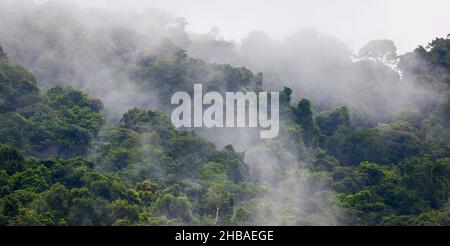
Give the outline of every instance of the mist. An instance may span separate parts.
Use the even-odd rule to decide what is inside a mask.
[[[130,67],[135,60],[138,54],[150,54],[165,40],[169,38],[176,44],[182,46],[183,38],[187,40],[187,35],[183,32],[184,22],[170,14],[155,10],[150,10],[139,15],[135,13],[119,13],[108,10],[98,9],[82,9],[73,2],[54,1],[43,4],[33,4],[33,1],[2,1],[0,3],[0,30],[1,44],[8,53],[9,58],[15,63],[22,64],[35,73],[40,87],[45,88],[57,84],[81,88],[92,96],[99,98],[104,102],[107,115],[110,119],[117,120],[131,107],[157,108],[159,103],[152,91],[142,92],[130,78]]]
[[[280,91],[285,87],[293,89],[292,106],[304,97],[311,101],[316,114],[343,106],[350,107],[352,125],[357,126],[373,126],[390,121],[405,109],[421,112],[434,103],[440,95],[437,89],[402,75],[397,66],[399,56],[436,37],[445,35],[446,25],[427,25],[431,23],[450,23],[450,17],[446,12],[450,5],[447,1],[426,2],[434,8],[421,9],[422,1],[408,1],[405,9],[406,1],[332,1],[299,2],[251,1],[240,2],[196,1],[193,5],[180,1],[76,1],[14,1],[0,0],[0,43],[13,63],[22,64],[36,75],[39,87],[46,88],[59,84],[80,89],[104,103],[106,116],[113,122],[117,122],[126,111],[132,108],[154,109],[170,113],[169,100],[160,94],[167,93],[163,78],[145,77],[149,71],[140,70],[139,65],[153,62],[155,58],[169,59],[181,49],[187,52],[180,55],[200,59],[181,85],[176,85],[170,89],[192,88],[193,84],[200,81],[208,83],[226,81],[224,69],[215,67],[219,63],[237,67],[246,66],[253,74],[248,87],[255,90]],[[220,147],[230,144],[245,153],[245,161],[249,168],[251,179],[267,186],[266,193],[252,201],[258,214],[254,224],[262,225],[311,224],[331,225],[340,224],[336,218],[340,208],[330,207],[331,193],[328,177],[310,173],[308,166],[317,158],[311,148],[290,149],[288,142],[297,140],[285,133],[280,137],[284,140],[264,141],[258,138],[258,129],[195,129],[197,133],[207,138]],[[371,57],[358,54],[358,50],[373,39],[388,39],[394,41],[397,54],[390,63],[374,61]],[[206,90],[226,91],[226,86],[215,88],[205,86]]]
[[[261,2],[256,0],[239,1],[199,0],[190,1],[188,5],[184,0],[155,0],[151,1],[135,0],[124,1],[118,0],[76,0],[84,6],[99,6],[121,10],[133,10],[141,12],[148,8],[155,8],[164,10],[185,18],[188,23],[187,32],[204,33],[208,32],[214,27],[218,27],[221,31],[221,35],[224,39],[239,42],[243,39],[252,31],[264,31],[274,38],[281,40],[290,35],[301,28],[313,26],[322,32],[337,38],[350,45],[352,50],[358,50],[369,40],[374,39],[387,38],[395,41],[399,48],[399,55],[412,50],[419,44],[425,45],[428,41],[437,36],[446,36],[448,29],[445,24],[450,22],[450,18],[447,13],[450,6],[450,2],[443,0],[433,0],[429,1],[417,0],[408,1],[404,0],[368,0],[364,1],[350,0],[335,1],[331,0],[307,1],[284,0],[280,1],[270,0]]]
[[[98,97],[104,101],[108,116],[116,120],[130,107],[158,108],[159,102],[149,89],[143,92],[129,76],[133,69],[131,64],[141,57],[155,52],[162,43],[168,40],[178,47],[186,50],[190,56],[212,63],[244,66],[256,73],[263,72],[263,90],[278,91],[287,86],[293,89],[294,103],[302,98],[311,99],[314,109],[321,111],[344,105],[350,107],[356,118],[367,118],[368,124],[373,124],[391,119],[392,115],[406,107],[420,108],[438,97],[425,85],[419,85],[414,81],[402,80],[394,68],[361,60],[348,41],[335,38],[341,35],[330,34],[318,24],[314,27],[292,28],[281,39],[264,31],[254,31],[249,27],[239,42],[224,39],[222,26],[203,33],[192,32],[188,26],[194,25],[183,16],[178,16],[173,13],[145,7],[159,7],[176,11],[183,5],[170,1],[164,4],[157,1],[150,6],[140,1],[115,1],[106,8],[88,7],[106,4],[101,1],[54,1],[43,1],[45,5],[33,4],[31,0],[12,1],[2,0],[2,17],[0,25],[1,43],[12,61],[24,65],[35,73],[42,87],[59,83],[85,89],[94,97]],[[373,35],[363,41],[356,31],[352,38],[363,45],[375,38],[389,38],[389,35]],[[393,39],[399,56],[401,47],[415,48],[421,42],[411,37],[404,37],[415,44],[411,47],[399,44],[400,40]],[[349,5],[355,7],[360,6],[351,1],[340,5],[334,10],[344,15],[343,9]],[[291,9],[306,9],[329,5],[326,1]],[[247,12],[251,15],[275,4],[269,2]],[[232,24],[237,18],[228,18],[229,22],[238,30],[244,28],[245,24]],[[364,18],[358,18],[358,25],[363,25],[370,30],[372,24],[364,22]],[[210,3],[197,10],[208,13],[202,18],[208,18]],[[271,24],[286,29],[282,20]],[[274,8],[280,11],[294,3],[287,2],[280,8]],[[335,23],[337,19],[330,16],[324,20]],[[393,10],[383,4],[377,4],[378,8]],[[371,13],[383,17],[385,13],[379,13],[372,9]],[[304,26],[302,21],[292,21],[299,26]],[[214,73],[210,72],[209,77],[218,77]],[[374,5],[365,3],[364,9]],[[191,6],[185,12],[192,13]],[[200,0],[194,6],[202,5]],[[437,13],[434,18],[442,18]],[[434,29],[440,25],[431,25]],[[349,26],[346,30],[355,30]],[[439,35],[439,30],[432,35]],[[60,58],[66,62],[59,63]],[[421,33],[419,37],[427,37]]]

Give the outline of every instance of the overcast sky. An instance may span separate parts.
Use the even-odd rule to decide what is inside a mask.
[[[140,12],[146,8],[154,8],[168,11],[185,18],[188,23],[188,30],[195,32],[208,32],[214,26],[218,26],[224,39],[233,39],[238,42],[253,30],[263,30],[275,38],[282,38],[305,26],[313,26],[323,33],[331,35],[349,43],[351,48],[357,49],[371,39],[389,38],[395,41],[400,53],[412,50],[419,44],[425,44],[436,36],[442,37],[450,33],[450,0],[308,0],[169,0],[75,0],[84,5],[95,5],[124,10],[129,9],[134,9]]]

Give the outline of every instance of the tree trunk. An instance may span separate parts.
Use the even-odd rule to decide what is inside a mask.
[[[219,216],[219,207],[216,207],[216,215],[214,224],[215,226],[218,222]]]

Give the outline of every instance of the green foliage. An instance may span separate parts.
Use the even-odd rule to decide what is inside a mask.
[[[382,122],[372,122],[364,107],[342,106],[334,109],[303,99],[294,104],[293,90],[285,86],[280,93],[280,136],[276,139],[259,142],[245,153],[239,153],[230,144],[220,148],[194,132],[177,130],[166,115],[171,106],[162,105],[158,111],[134,108],[127,111],[118,123],[104,119],[102,102],[72,87],[51,86],[46,92],[41,92],[33,75],[21,66],[10,64],[5,53],[0,48],[0,225],[249,225],[271,223],[286,225],[330,224],[367,225],[449,225],[450,159],[449,48],[449,37],[433,40],[426,48],[420,46],[414,52],[401,57],[398,67],[402,72],[402,77],[383,63],[390,63],[397,59],[395,47],[389,40],[372,41],[360,51],[361,61],[352,63],[349,68],[358,71],[354,79],[373,78],[366,86],[376,91],[360,90],[370,103],[377,95],[378,83],[414,80],[442,90],[438,101],[427,108],[403,109],[397,114],[384,115]],[[181,90],[191,92],[193,84],[201,80],[205,90],[224,91],[262,91],[262,73],[256,74],[244,67],[206,63],[188,56],[184,51],[167,41],[149,55],[141,55],[131,66],[130,77],[141,90],[154,92],[161,102],[168,101],[173,92]],[[48,77],[56,68],[67,72],[66,64],[59,64],[61,56],[49,50],[39,57],[38,78]]]
[[[9,146],[5,145],[0,145],[0,168],[8,174],[10,174],[10,175],[23,170],[24,163],[25,161],[21,154],[15,149]]]
[[[408,77],[414,78],[429,83],[449,85],[450,81],[449,71],[450,72],[450,34],[445,38],[436,38],[425,47],[420,46],[413,51],[402,56],[398,65],[404,74]]]
[[[313,114],[310,101],[306,99],[302,99],[298,104],[296,108],[297,120],[298,125],[303,129],[303,139],[307,145],[313,145],[318,143],[319,130],[317,126],[313,117]]]
[[[138,59],[136,67],[133,71],[132,76],[144,90],[152,91],[156,88],[158,92],[157,96],[163,101],[168,102],[175,91],[181,91],[192,92],[194,83],[202,82],[203,90],[208,91],[217,91],[221,93],[228,91],[262,91],[262,74],[256,74],[244,67],[235,68],[229,65],[208,64],[200,60],[189,57],[185,51],[175,46],[169,42],[165,42],[155,53],[149,56],[143,56]],[[161,108],[164,112],[170,107],[162,104]]]
[[[342,107],[330,112],[325,112],[318,115],[316,120],[317,124],[320,129],[321,133],[327,135],[325,136],[329,136],[336,132],[339,128],[345,128],[350,126],[350,118],[349,114],[348,109],[347,107]]]
[[[0,82],[1,89],[0,98],[0,143],[9,144],[19,148],[27,155],[32,155],[40,157],[59,156],[68,157],[86,155],[90,143],[94,138],[105,121],[101,113],[103,105],[99,100],[91,99],[83,93],[70,88],[65,89],[59,86],[49,89],[45,95],[40,93],[33,75],[20,66],[13,66],[3,59],[0,63],[0,73],[3,78]]]
[[[369,190],[363,190],[353,194],[345,196],[342,200],[342,206],[347,207],[351,207],[361,211],[368,212],[381,212],[386,209],[386,205],[383,202],[381,198]]]
[[[0,201],[0,210],[5,219],[7,224],[14,225],[105,225],[114,223],[118,219],[127,219],[130,223],[138,220],[138,207],[136,203],[140,201],[136,192],[120,183],[116,178],[100,174],[93,170],[90,163],[77,159],[63,161],[54,159],[43,161],[31,161],[23,171],[16,171],[12,176],[7,176],[4,170],[0,174],[4,176]],[[10,156],[10,160],[14,160],[15,156]]]
[[[348,129],[342,128],[327,139],[325,145],[332,155],[336,157],[340,162],[346,165],[357,165],[362,161],[368,161],[380,163],[388,163],[389,159],[387,155],[387,144],[385,139],[378,129],[370,129],[366,128],[360,129]]]

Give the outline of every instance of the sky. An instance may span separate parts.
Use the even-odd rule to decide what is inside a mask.
[[[396,44],[400,54],[413,50],[419,44],[425,45],[435,37],[443,37],[450,33],[450,1],[446,0],[313,0],[307,1],[303,0],[74,0],[84,6],[100,6],[120,10],[133,9],[140,13],[147,8],[154,8],[171,12],[178,16],[185,18],[188,23],[187,31],[204,33],[208,32],[214,27],[218,27],[222,37],[228,40],[232,39],[238,42],[245,38],[250,31],[258,30],[266,32],[273,38],[282,39],[300,28],[313,26],[322,33],[333,36],[349,44],[350,48],[357,50],[371,39],[392,39]]]

